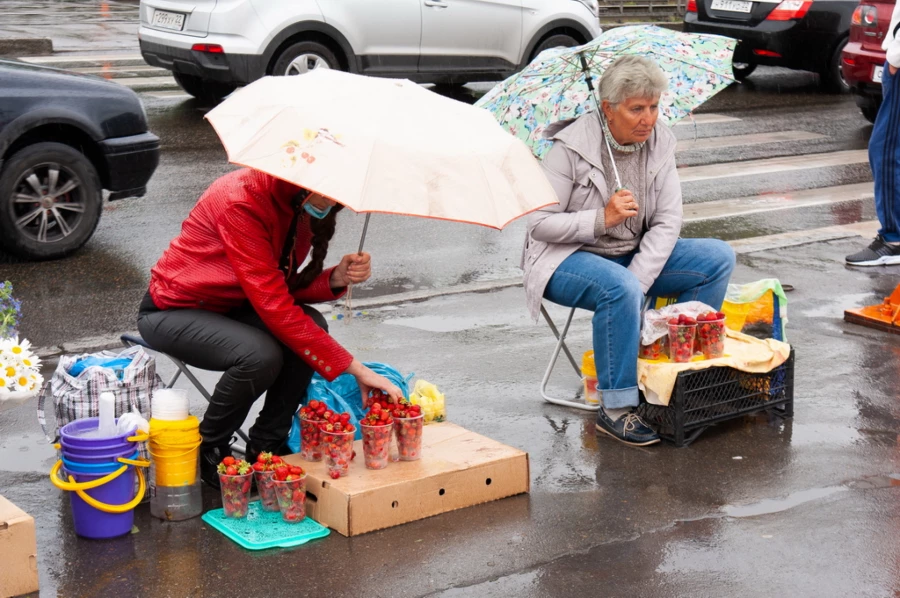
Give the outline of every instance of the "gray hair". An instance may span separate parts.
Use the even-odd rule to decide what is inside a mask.
[[[640,98],[645,99],[656,98],[668,89],[669,83],[667,77],[657,64],[646,58],[635,55],[627,55],[618,59],[602,74],[599,84],[600,99],[608,101],[612,104],[618,104],[630,98]]]

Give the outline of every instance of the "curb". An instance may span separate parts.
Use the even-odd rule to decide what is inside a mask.
[[[36,56],[49,55],[53,53],[53,46],[51,38],[6,38],[0,37],[0,56],[14,57],[23,56]]]
[[[810,230],[806,230],[728,241],[737,255],[748,254],[822,242],[826,242],[849,238],[871,236],[878,227],[877,221],[866,221],[849,225],[841,225]],[[521,277],[498,280],[457,285],[451,288],[405,292],[358,300],[353,302],[353,310],[375,308],[399,304],[421,302],[436,298],[471,293],[485,293],[523,285]],[[108,336],[88,337],[56,346],[34,348],[35,354],[47,364],[54,363],[62,353],[84,353],[121,347],[120,335],[125,334],[138,335],[137,330],[131,330]],[[324,314],[342,309],[336,304],[319,304],[314,306]]]

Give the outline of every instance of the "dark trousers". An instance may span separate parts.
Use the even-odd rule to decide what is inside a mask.
[[[197,309],[181,309],[159,310],[147,294],[141,305],[138,321],[139,333],[153,348],[177,358],[192,366],[208,370],[224,372],[213,392],[210,404],[200,424],[203,449],[227,445],[232,435],[245,422],[252,404],[265,392],[265,403],[249,433],[250,441],[255,451],[277,450],[287,438],[294,415],[305,395],[314,371],[290,349],[269,332],[259,316],[249,305],[223,314]],[[327,331],[327,321],[317,310],[305,305],[300,305],[318,326]]]

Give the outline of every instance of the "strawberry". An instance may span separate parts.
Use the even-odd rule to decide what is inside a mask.
[[[313,399],[309,401],[308,406],[311,409],[315,411],[319,407],[320,403],[318,400]]]
[[[338,479],[342,476],[339,470],[333,469],[335,470],[329,470],[329,476],[333,479]]]
[[[234,476],[238,475],[238,471],[236,467],[234,465],[230,465],[226,467],[225,475]]]
[[[262,472],[266,471],[266,468],[267,464],[263,462],[257,461],[257,462],[253,464],[253,470],[256,472]]]
[[[228,456],[223,459],[222,463],[227,467],[228,466],[233,465],[237,462],[233,456]]]
[[[292,475],[301,476],[305,473],[302,467],[298,466],[290,466],[289,469],[289,473]]]
[[[272,458],[272,453],[263,451],[257,457],[257,462],[260,463],[267,464]]]
[[[274,471],[275,479],[284,481],[290,472],[289,467],[285,465],[279,465]]]
[[[272,455],[270,461],[271,459],[271,463],[275,464],[279,464],[283,463],[283,458],[277,455]]]

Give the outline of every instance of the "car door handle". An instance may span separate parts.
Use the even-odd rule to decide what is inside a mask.
[[[450,6],[442,1],[436,0],[425,0],[424,4],[429,7],[442,8],[447,8]]]

